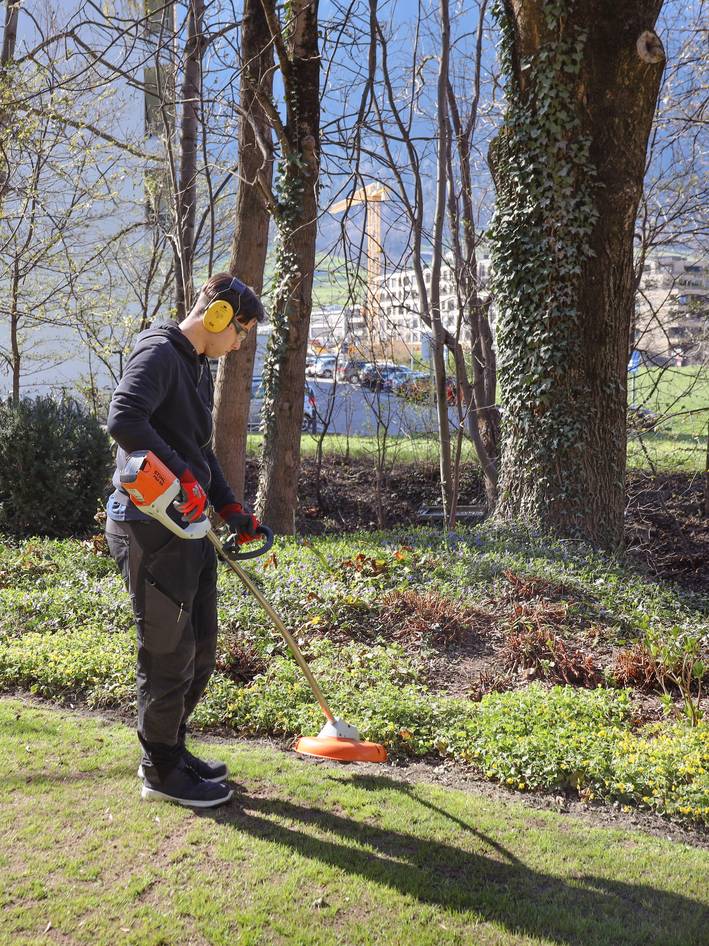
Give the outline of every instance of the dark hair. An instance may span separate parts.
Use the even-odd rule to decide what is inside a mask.
[[[253,319],[260,323],[264,322],[266,318],[266,312],[260,300],[253,290],[238,279],[227,273],[214,273],[202,288],[201,293],[208,303],[218,299],[224,299],[232,304],[238,320],[244,322]],[[237,285],[231,286],[234,281]]]

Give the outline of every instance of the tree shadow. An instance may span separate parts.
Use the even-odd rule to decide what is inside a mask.
[[[431,905],[503,925],[512,934],[544,938],[565,946],[708,946],[705,905],[684,896],[648,886],[579,874],[565,880],[530,868],[493,839],[428,801],[424,805],[453,819],[465,831],[474,833],[489,848],[490,853],[471,852],[445,843],[421,839],[415,835],[385,829],[326,811],[316,810],[276,798],[242,795],[238,804],[198,813],[231,829],[287,847],[301,855]],[[399,787],[399,783],[376,779],[384,788]],[[285,826],[283,819],[296,826]]]

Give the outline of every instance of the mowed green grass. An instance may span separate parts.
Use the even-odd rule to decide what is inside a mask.
[[[658,417],[660,430],[666,433],[681,434],[699,437],[706,436],[709,419],[709,369],[692,366],[685,367],[643,368],[628,377],[628,402],[653,411]]]
[[[226,759],[234,776],[237,797],[228,806],[201,815],[175,806],[140,801],[136,774],[137,742],[129,727],[2,698],[0,702],[0,745],[4,762],[0,825],[4,842],[0,854],[0,942],[5,946],[68,944],[155,946],[260,946],[264,944],[390,944],[398,946],[533,946],[564,944],[582,946],[705,946],[709,863],[708,851],[636,831],[594,827],[585,819],[531,808],[523,803],[401,781],[392,767],[343,767],[303,760],[278,750],[237,743],[195,747]]]
[[[628,401],[654,412],[658,419],[656,429],[636,431],[630,428],[628,432],[628,468],[649,471],[701,472],[705,469],[709,420],[709,370],[692,367],[642,369],[628,379]],[[438,443],[434,437],[386,437],[387,464],[434,462],[438,461]],[[325,455],[375,461],[383,443],[372,436],[350,436],[327,434],[323,444]],[[302,455],[308,457],[315,455],[319,436],[304,433],[301,440]],[[248,452],[256,457],[261,452],[261,434],[250,434],[248,440]],[[462,458],[464,463],[477,462],[473,445],[467,438],[463,443]]]
[[[706,468],[707,438],[709,434],[709,370],[691,366],[678,368],[673,367],[642,369],[628,379],[628,401],[653,412],[657,418],[656,428],[650,431],[629,431],[628,446],[628,467],[646,470],[689,472],[701,472]]]

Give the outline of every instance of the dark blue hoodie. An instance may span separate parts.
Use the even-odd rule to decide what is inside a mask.
[[[141,450],[152,450],[178,477],[189,468],[205,491],[215,509],[237,500],[225,479],[211,446],[212,430],[213,384],[208,359],[198,354],[187,337],[175,323],[167,323],[142,332],[126,365],[124,373],[113,395],[108,416],[108,431],[119,446],[113,483],[115,488],[107,503],[107,515],[114,520],[147,519],[130,501],[128,494],[121,487],[119,477],[128,453]]]

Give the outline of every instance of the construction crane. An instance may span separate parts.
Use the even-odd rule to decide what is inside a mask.
[[[381,241],[381,202],[387,199],[387,189],[382,183],[374,182],[361,188],[345,199],[329,208],[332,213],[347,211],[353,204],[366,203],[365,232],[367,239],[367,290],[363,307],[363,315],[365,319],[372,320],[378,310],[379,291],[380,287],[382,246]]]

